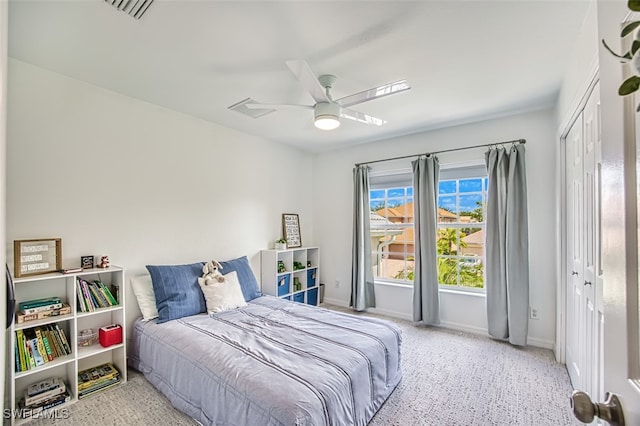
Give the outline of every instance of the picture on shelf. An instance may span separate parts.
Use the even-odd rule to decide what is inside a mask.
[[[84,269],[90,269],[94,267],[94,256],[81,256],[81,267]]]
[[[299,218],[298,214],[283,214],[282,217],[283,227],[283,231],[284,239],[286,240],[288,248],[292,248],[301,247],[301,238],[300,231]]]
[[[46,239],[14,240],[14,277],[20,277],[41,274],[57,271],[62,269],[62,242],[61,238]]]

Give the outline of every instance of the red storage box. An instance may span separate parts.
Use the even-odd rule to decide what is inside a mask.
[[[122,335],[122,327],[117,324],[113,324],[99,328],[99,342],[103,347],[107,347],[113,345],[122,343],[123,336]]]

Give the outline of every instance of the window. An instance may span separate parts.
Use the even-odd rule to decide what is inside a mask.
[[[387,188],[370,190],[370,200],[371,212],[370,219],[373,259],[374,277],[392,281],[404,282],[413,280],[414,243],[413,238],[413,188],[409,186],[394,186]]]
[[[439,282],[442,286],[484,289],[484,240],[486,201],[488,178],[484,177],[440,180],[438,191],[438,229],[437,236],[438,270]]]
[[[488,181],[484,165],[480,166],[468,166],[441,170],[438,192],[438,238],[437,242],[439,283],[445,288],[474,289],[484,289],[484,239],[486,200]],[[379,175],[372,175],[370,179],[370,221],[373,273],[376,280],[406,284],[412,284],[414,276],[414,232],[412,175],[409,171],[395,174]]]

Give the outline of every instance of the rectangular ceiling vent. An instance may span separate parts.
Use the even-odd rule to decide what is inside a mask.
[[[249,116],[253,118],[258,118],[265,115],[275,111],[275,109],[265,108],[251,108],[247,107],[247,104],[257,104],[252,98],[247,98],[235,104],[228,107],[228,109],[236,111]]]
[[[154,0],[105,0],[106,3],[111,5],[118,10],[126,13],[135,19],[140,19],[146,12]]]

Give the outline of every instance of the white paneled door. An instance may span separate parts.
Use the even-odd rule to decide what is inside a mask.
[[[566,220],[567,267],[568,275],[566,279],[567,289],[567,302],[566,365],[574,388],[582,387],[582,376],[583,370],[582,359],[582,352],[584,329],[584,322],[581,317],[583,293],[583,286],[581,282],[583,275],[582,212],[582,124],[582,113],[574,123],[565,140],[567,186],[566,191],[566,203],[567,207]]]
[[[599,246],[600,242],[599,176],[600,136],[598,115],[599,107],[599,92],[596,84],[582,111],[572,126],[565,140],[566,166],[566,219],[567,275],[566,280],[567,307],[566,364],[574,388],[585,390],[593,399],[599,399],[602,395],[602,326],[603,322],[602,307],[602,278]]]

